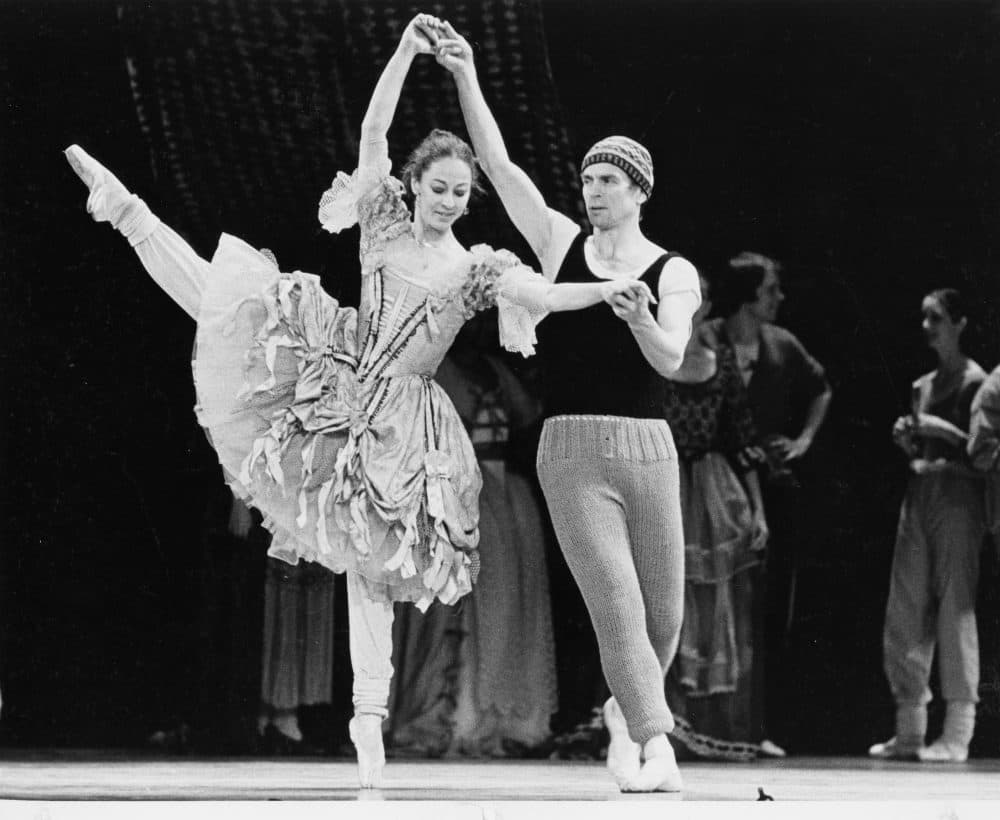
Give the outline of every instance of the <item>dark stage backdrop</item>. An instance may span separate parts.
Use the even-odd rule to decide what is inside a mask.
[[[317,198],[337,169],[350,170],[366,98],[407,19],[418,9],[446,16],[475,40],[483,83],[517,160],[529,169],[553,205],[579,216],[575,163],[595,138],[621,132],[642,140],[654,153],[657,185],[643,222],[649,234],[711,272],[739,249],[759,250],[784,260],[788,296],[782,319],[827,366],[836,391],[830,419],[804,470],[813,496],[815,532],[802,550],[799,607],[791,642],[797,664],[794,751],[856,754],[891,730],[891,708],[881,670],[880,633],[895,520],[906,472],[889,443],[888,427],[907,404],[909,381],[932,364],[919,338],[919,297],[932,286],[960,286],[975,303],[969,351],[987,368],[1000,360],[996,243],[1000,219],[999,12],[990,3],[760,3],[550,0],[413,3],[301,0],[125,3],[106,0],[0,2],[5,110],[0,159],[2,200],[3,424],[0,500],[6,517],[0,559],[0,662],[4,736],[10,743],[137,744],[152,730],[238,701],[253,710],[253,638],[260,606],[253,561],[220,547],[225,505],[217,467],[191,412],[190,320],[149,281],[122,239],[84,214],[85,191],[59,153],[76,141],[109,165],[206,256],[222,229],[274,250],[283,267],[318,271],[333,294],[352,298],[356,237],[330,238],[314,222]],[[463,131],[451,84],[427,64],[412,72],[390,139],[395,165],[432,125]],[[996,748],[1000,719],[996,564],[985,563],[980,627],[984,654],[983,706],[977,748]],[[491,197],[461,227],[462,238],[524,249]],[[230,663],[224,675],[205,660],[222,657]]]

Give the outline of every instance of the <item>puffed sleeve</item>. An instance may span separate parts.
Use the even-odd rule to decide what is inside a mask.
[[[333,234],[357,224],[360,224],[361,236],[360,249],[363,262],[374,251],[378,250],[387,242],[408,230],[410,214],[403,198],[404,189],[401,182],[390,175],[391,164],[387,156],[383,156],[373,168],[355,170],[351,175],[339,172],[329,188],[321,196],[318,217],[323,228]]]
[[[463,305],[467,316],[495,306],[498,311],[498,322],[501,345],[507,350],[529,356],[535,352],[534,346],[537,341],[535,328],[545,315],[544,297],[551,286],[543,276],[522,263],[517,256],[506,250],[496,251],[485,245],[476,245],[471,250],[473,261],[462,295]]]

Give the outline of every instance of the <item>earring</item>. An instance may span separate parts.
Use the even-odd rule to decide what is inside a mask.
[[[470,212],[468,207],[463,211],[463,215],[468,215]]]

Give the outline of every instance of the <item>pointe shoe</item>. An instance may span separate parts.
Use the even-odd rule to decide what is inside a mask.
[[[868,755],[873,758],[887,760],[913,760],[917,759],[923,747],[920,743],[901,741],[895,736],[887,741],[872,745],[868,751]]]
[[[763,739],[759,745],[759,753],[761,757],[778,758],[783,758],[787,756],[786,750],[769,739]]]
[[[928,746],[920,748],[916,753],[918,758],[921,762],[943,763],[954,762],[965,762],[968,758],[968,746],[960,743],[947,742],[944,738],[940,738]]]
[[[361,787],[367,789],[381,789],[385,762],[385,757],[381,725],[383,720],[376,715],[361,715],[353,717],[349,723],[349,734],[357,752],[359,778]]]
[[[125,186],[107,169],[79,146],[74,144],[67,148],[64,153],[71,167],[91,191],[87,201],[87,210],[96,222],[106,221],[113,222],[116,215],[126,205],[131,194]]]
[[[629,786],[640,773],[640,746],[629,738],[627,724],[614,697],[607,700],[603,708],[604,722],[610,736],[606,765],[621,791],[630,791]]]
[[[639,773],[623,791],[640,792],[669,792],[674,793],[683,791],[683,783],[672,746],[666,736],[660,736],[648,741],[644,748],[644,762]]]

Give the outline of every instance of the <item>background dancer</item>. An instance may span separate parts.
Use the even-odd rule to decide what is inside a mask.
[[[534,337],[532,314],[581,308],[622,295],[634,300],[650,297],[643,283],[617,282],[554,286],[520,264],[512,254],[479,246],[469,253],[453,235],[451,226],[464,212],[475,183],[475,163],[469,146],[450,133],[435,130],[411,155],[403,179],[416,200],[412,216],[403,199],[404,185],[391,176],[386,136],[409,65],[417,54],[432,52],[434,18],[420,14],[410,23],[377,83],[363,123],[358,171],[339,175],[321,201],[320,220],[328,230],[337,231],[359,221],[361,229],[362,302],[360,312],[337,305],[308,273],[281,274],[273,258],[225,234],[211,262],[203,260],[103,166],[74,145],[65,154],[90,190],[88,209],[97,221],[109,221],[126,236],[153,279],[199,323],[194,367],[199,416],[237,493],[260,509],[275,537],[268,553],[292,563],[304,558],[347,573],[355,715],[350,724],[362,787],[379,786],[385,761],[381,730],[391,682],[392,601],[409,600],[424,608],[434,599],[453,604],[471,589],[477,570],[479,472],[472,446],[451,403],[431,377],[463,323],[477,311],[499,305],[502,343],[528,354]]]
[[[794,612],[797,567],[813,526],[806,505],[809,495],[803,491],[794,469],[810,449],[825,419],[833,393],[822,366],[791,332],[775,324],[784,297],[780,278],[781,264],[758,253],[744,252],[729,261],[720,290],[724,303],[724,315],[701,326],[706,345],[717,348],[728,346],[733,350],[746,388],[758,438],[768,459],[763,494],[770,532],[766,562],[754,595],[753,639],[755,650],[752,686],[753,732],[763,755],[784,757],[789,682],[794,674],[787,661],[789,636]]]
[[[898,418],[893,427],[893,439],[906,455],[912,472],[899,516],[883,636],[885,673],[896,704],[895,734],[888,742],[873,744],[868,753],[877,758],[916,758],[930,762],[965,761],[974,730],[979,678],[979,651],[975,607],[984,524],[982,476],[972,469],[966,452],[972,402],[986,375],[980,366],[962,352],[961,337],[969,322],[959,293],[952,288],[929,292],[922,302],[923,328],[927,343],[938,357],[938,367],[913,382],[912,412]],[[930,673],[936,651],[946,713],[942,735],[925,748]]]
[[[697,274],[691,263],[649,241],[639,228],[640,210],[653,189],[653,167],[648,151],[628,137],[612,137],[593,145],[581,164],[584,197],[594,234],[585,233],[570,218],[550,210],[530,178],[510,160],[497,125],[479,88],[471,47],[447,22],[437,57],[454,75],[467,125],[480,162],[510,216],[535,253],[547,279],[569,282],[644,281],[660,301],[654,318],[648,295],[625,295],[612,301],[613,313],[603,306],[576,314],[574,322],[551,317],[538,328],[547,363],[548,414],[538,451],[539,476],[562,550],[586,601],[598,638],[604,672],[613,695],[604,711],[611,737],[607,765],[622,790],[681,790],[681,779],[667,735],[674,722],[665,700],[663,678],[676,650],[681,620],[683,553],[676,450],[660,408],[661,378],[679,367],[701,297]]]
[[[706,347],[698,328],[712,307],[707,279],[701,278],[702,304],[694,315],[694,327],[681,368],[668,379],[663,411],[675,439],[679,455],[681,507],[685,538],[685,578],[684,617],[678,654],[668,679],[668,702],[679,721],[674,735],[699,757],[736,760],[753,759],[760,751],[760,738],[751,718],[752,672],[755,657],[752,612],[769,533],[756,468],[746,453],[755,443],[755,426],[734,352],[728,344]]]

